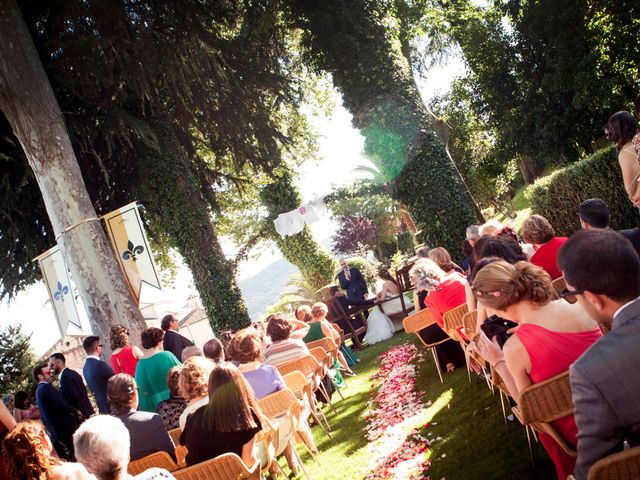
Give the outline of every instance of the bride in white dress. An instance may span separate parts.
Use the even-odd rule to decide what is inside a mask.
[[[367,343],[371,345],[391,338],[396,330],[395,326],[388,316],[377,306],[370,311],[367,321],[367,332],[365,336]],[[399,296],[400,290],[395,280],[386,269],[379,271],[379,276],[384,282],[381,290],[377,295],[376,300],[381,301],[395,297],[399,297],[383,304],[384,311],[390,315],[398,313],[402,311],[402,306]],[[410,300],[405,297],[405,304],[410,304]]]

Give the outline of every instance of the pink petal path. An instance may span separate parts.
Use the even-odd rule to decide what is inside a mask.
[[[379,356],[381,364],[377,373],[372,376],[372,380],[380,383],[371,385],[371,399],[368,403],[365,418],[367,422],[366,429],[371,459],[365,474],[365,480],[399,479],[416,480],[429,478],[428,470],[429,462],[427,453],[431,441],[418,433],[428,425],[425,420],[426,405],[421,402],[423,392],[416,389],[416,375],[417,363],[423,361],[423,356],[414,344],[404,344],[390,348]]]

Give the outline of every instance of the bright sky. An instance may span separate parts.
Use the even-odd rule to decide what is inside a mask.
[[[340,99],[336,94],[337,106],[331,118],[319,118],[314,123],[320,135],[319,142],[319,162],[306,162],[300,169],[298,183],[305,202],[315,197],[328,194],[334,186],[343,185],[362,175],[352,171],[355,167],[369,163],[362,155],[364,139],[351,125],[351,115],[342,107]],[[0,328],[9,324],[21,323],[27,333],[32,333],[31,343],[35,353],[40,356],[61,337],[43,282],[39,282],[23,291],[10,303],[4,302],[0,303]],[[436,93],[442,93],[448,90],[452,79],[462,73],[464,69],[463,61],[457,55],[446,65],[431,69],[426,78],[418,79],[418,83],[423,99],[427,100]],[[188,269],[182,266],[179,270],[174,289],[167,289],[161,293],[143,292],[143,300],[152,301],[164,299],[162,306],[168,310],[179,310],[184,304],[189,293],[193,292],[193,283]],[[274,247],[265,250],[263,254],[240,265],[238,274],[241,279],[254,275],[281,258],[280,252]],[[336,228],[328,216],[311,226],[314,236],[321,241],[331,236]],[[89,327],[83,307],[79,306],[84,331],[79,331],[72,326],[67,330],[69,334],[89,332]]]

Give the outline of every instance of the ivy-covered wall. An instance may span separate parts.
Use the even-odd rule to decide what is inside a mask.
[[[430,245],[442,245],[454,252],[458,249],[467,225],[481,221],[474,203],[452,162],[435,134],[430,120],[413,81],[411,68],[401,51],[398,30],[387,13],[387,3],[380,0],[326,0],[322,1],[288,0],[290,18],[304,30],[303,40],[312,61],[318,67],[331,73],[335,84],[342,92],[345,105],[354,116],[353,122],[365,137],[365,153],[386,177],[396,179],[394,192],[397,198],[409,208],[414,219]]]
[[[292,174],[287,170],[283,169],[272,183],[263,188],[260,194],[263,204],[267,207],[269,214],[267,231],[269,235],[277,244],[285,259],[298,267],[306,280],[318,290],[332,281],[334,266],[334,260],[314,239],[308,227],[301,232],[292,236],[282,237],[275,231],[273,220],[281,213],[293,210],[301,205],[302,200],[293,182]]]
[[[160,150],[148,148],[148,153],[141,161],[142,200],[153,219],[167,234],[174,246],[180,253],[192,273],[194,281],[208,316],[213,332],[245,327],[250,324],[248,313],[235,279],[235,272],[231,262],[225,258],[218,239],[210,223],[210,212],[195,179],[185,152],[179,145],[172,127],[166,123],[157,123],[153,126],[158,138]]]

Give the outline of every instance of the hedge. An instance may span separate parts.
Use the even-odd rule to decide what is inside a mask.
[[[532,213],[539,214],[548,219],[554,227],[558,235],[568,236],[580,228],[579,213],[579,204],[590,198],[600,198],[608,204],[610,212],[610,227],[617,230],[638,227],[638,210],[634,208],[625,191],[616,151],[612,146],[601,150],[583,160],[556,171],[527,188],[525,194],[529,201]]]

